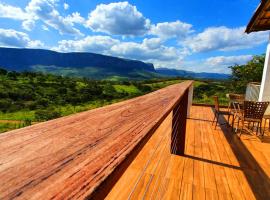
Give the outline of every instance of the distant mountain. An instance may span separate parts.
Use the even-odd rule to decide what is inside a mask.
[[[157,67],[156,72],[164,76],[171,77],[181,77],[190,78],[207,79],[227,79],[231,76],[227,74],[216,73],[198,72],[200,73],[190,71],[182,70],[173,69],[163,68],[158,68]]]
[[[225,79],[230,76],[226,74],[208,73],[197,73],[189,71],[172,69],[162,68],[155,69],[153,64],[140,61],[120,58],[92,53],[81,52],[61,53],[49,50],[39,49],[29,49],[7,48],[0,48],[0,67],[10,70],[19,71],[37,71],[67,76],[73,76],[86,77],[96,79],[109,79],[113,80],[126,79],[144,79],[166,77],[181,77],[192,78],[215,79]]]
[[[101,79],[106,78],[120,77],[135,78],[148,78],[157,76],[153,64],[149,63],[145,63],[141,61],[125,59],[92,53],[80,53],[76,52],[68,53],[61,53],[53,51],[40,49],[29,49],[7,48],[0,48],[0,67],[3,67],[9,70],[22,71],[37,71],[48,72],[57,74],[61,75],[74,76],[83,76],[91,78]]]

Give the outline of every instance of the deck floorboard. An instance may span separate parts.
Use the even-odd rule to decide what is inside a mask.
[[[234,134],[225,126],[217,126],[216,131],[211,124],[213,113],[210,107],[193,106],[191,110],[191,114],[187,124],[187,134],[185,152],[185,156],[172,155],[170,152],[170,145],[171,123],[172,115],[169,115],[146,144],[127,169],[116,183],[106,198],[110,199],[143,199],[228,199],[233,200],[238,199],[242,200],[257,199],[270,199],[270,195],[269,191],[270,185],[270,136],[267,132],[263,143],[254,136],[247,134],[243,134],[240,139],[236,134]]]

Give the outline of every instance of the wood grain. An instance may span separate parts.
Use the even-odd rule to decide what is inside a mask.
[[[172,120],[173,112],[168,116],[145,145],[116,183],[106,198],[110,200],[141,199],[211,199],[215,200],[220,199],[246,200],[253,199],[270,199],[269,189],[270,185],[269,179],[270,175],[270,140],[266,140],[270,135],[267,131],[264,144],[255,138],[255,136],[244,134],[240,138],[234,134],[225,126],[218,126],[216,130],[211,124],[213,117],[213,113],[211,107],[196,106],[192,106],[190,118],[187,120],[185,156],[174,155],[170,153],[170,147],[172,128]]]
[[[0,135],[0,199],[79,199],[90,198],[93,193],[118,167],[132,152],[137,145],[145,138],[154,132],[166,117],[180,100],[186,89],[190,87],[193,81],[187,81],[182,83],[170,86],[152,93],[123,102],[97,109],[53,120],[21,129],[8,132]],[[142,178],[147,182],[155,179],[151,176],[146,175]],[[165,147],[171,145],[167,142],[160,144]],[[131,176],[125,180],[133,181]],[[135,177],[138,171],[134,170]],[[152,166],[153,171],[157,166]],[[161,155],[165,154],[160,150]],[[144,195],[144,191],[139,195]]]

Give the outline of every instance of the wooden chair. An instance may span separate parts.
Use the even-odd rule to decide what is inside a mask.
[[[252,124],[252,131],[254,127],[254,123],[256,123],[257,124],[256,135],[258,135],[258,131],[260,127],[260,132],[263,137],[264,132],[262,132],[262,120],[265,112],[269,104],[269,102],[260,102],[248,101],[244,101],[244,105],[243,112],[241,113],[237,113],[236,116],[238,119],[238,124],[239,126],[239,121],[241,121],[241,124],[240,137],[244,128],[248,129],[246,130],[251,130],[249,129],[251,122]],[[247,122],[248,123],[248,127],[245,126],[245,122]]]
[[[266,127],[267,120],[268,120],[268,124],[269,122],[268,127],[269,132],[270,130],[270,115],[264,115],[263,119],[264,118],[265,119],[265,123],[264,127]]]
[[[229,122],[229,121],[231,114],[229,111],[221,111],[220,109],[219,100],[218,96],[213,96],[214,102],[214,118],[212,122],[212,126],[214,123],[215,122],[216,122],[215,125],[215,130],[219,119],[220,114],[221,115],[228,115],[228,121],[227,123],[219,124],[222,125],[227,124],[228,126]],[[216,121],[215,120],[216,118]]]
[[[233,104],[236,102],[240,104],[244,104],[243,103],[245,99],[245,95],[243,94],[239,94],[229,93],[228,96],[229,100],[228,111],[233,111]]]

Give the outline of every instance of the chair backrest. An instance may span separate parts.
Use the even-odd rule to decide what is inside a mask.
[[[216,111],[219,111],[219,101],[218,96],[213,96],[214,102],[214,107]]]
[[[229,96],[229,100],[232,102],[236,102],[243,103],[245,99],[245,95],[241,94],[237,94],[231,93],[227,96]]]
[[[244,101],[244,117],[247,118],[258,119],[262,119],[267,108],[269,104],[269,102],[262,102],[248,101]]]

